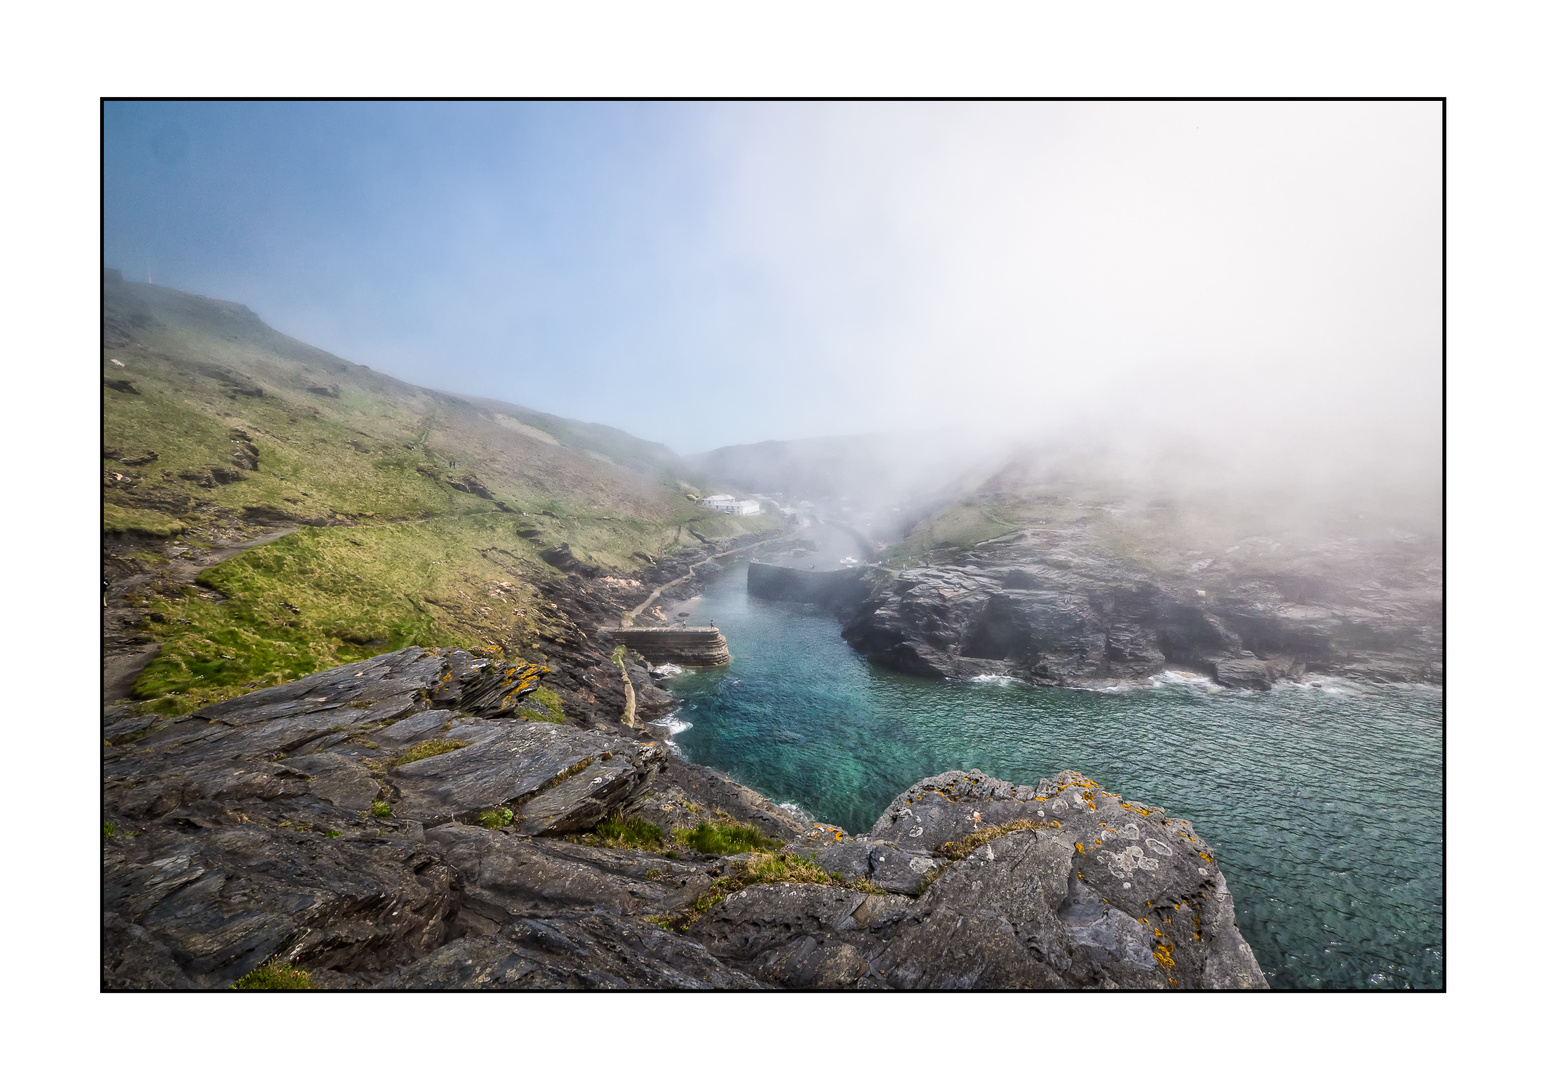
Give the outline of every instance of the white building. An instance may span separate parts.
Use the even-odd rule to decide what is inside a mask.
[[[757,515],[762,513],[759,501],[753,499],[739,500],[730,495],[722,494],[715,494],[702,499],[700,504],[733,515]]]

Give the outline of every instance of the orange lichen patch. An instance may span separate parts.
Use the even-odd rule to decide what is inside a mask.
[[[1165,972],[1174,970],[1176,964],[1169,946],[1159,943],[1152,951],[1153,957]]]
[[[1214,862],[1211,856],[1203,852],[1199,853],[1202,858],[1209,862]]]
[[[1076,849],[1079,854],[1083,854],[1086,852],[1080,842],[1075,844]]]

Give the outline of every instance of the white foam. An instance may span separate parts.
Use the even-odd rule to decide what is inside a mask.
[[[800,807],[797,803],[789,801],[778,804],[779,808],[784,809],[802,821],[808,823],[814,823],[813,817]]]
[[[1222,693],[1226,689],[1207,676],[1199,673],[1170,669],[1166,669],[1150,677],[1150,682],[1153,687],[1168,686],[1177,686],[1209,693]]]
[[[997,674],[982,674],[970,677],[970,682],[994,685],[1018,685],[1023,681],[1013,676]]]
[[[1115,680],[1099,686],[1085,686],[1072,688],[1094,693],[1111,694],[1123,694],[1135,692],[1141,690],[1149,690],[1155,688],[1155,683],[1149,679],[1136,681],[1124,680]]]
[[[652,667],[652,673],[665,678],[671,678],[679,675],[684,672],[684,668],[678,665],[666,663]]]
[[[689,729],[693,726],[691,722],[680,719],[678,713],[672,713],[659,720],[649,722],[648,726],[656,731],[662,729],[664,733],[664,744],[684,760],[684,755],[674,740],[675,736]]]
[[[1333,696],[1361,696],[1365,691],[1348,679],[1324,676],[1312,676],[1279,684],[1290,688],[1323,693]]]

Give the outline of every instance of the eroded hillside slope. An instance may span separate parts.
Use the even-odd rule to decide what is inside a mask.
[[[176,715],[241,692],[408,645],[504,648],[511,656],[583,645],[587,628],[633,604],[706,554],[782,528],[777,517],[733,518],[703,510],[686,497],[690,471],[669,449],[605,427],[560,419],[514,405],[421,389],[288,338],[241,305],[125,281],[110,271],[104,279],[103,440],[105,621],[109,699],[132,696],[140,709]],[[579,670],[567,680],[579,699],[589,693]]]

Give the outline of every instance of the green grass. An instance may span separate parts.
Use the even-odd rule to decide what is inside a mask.
[[[567,721],[560,697],[553,691],[541,686],[521,701],[521,707],[517,715],[523,720],[563,724]]]
[[[186,532],[187,525],[174,516],[151,509],[127,507],[108,502],[103,507],[104,520],[103,527],[106,532],[135,532],[157,537],[168,538]]]
[[[471,745],[467,740],[446,740],[434,739],[415,744],[391,761],[392,766],[398,766],[444,754]]]
[[[720,537],[780,529],[773,517],[738,519],[703,509],[684,498],[677,475],[686,465],[665,448],[604,427],[550,417],[513,405],[467,400],[414,387],[286,338],[235,307],[144,285],[108,283],[105,308],[110,326],[138,326],[127,343],[111,333],[103,361],[103,377],[132,380],[139,393],[104,390],[103,442],[129,456],[158,455],[139,466],[104,460],[104,528],[204,546],[227,542],[229,523],[241,519],[248,534],[279,515],[327,520],[342,527],[309,527],[207,570],[199,583],[224,595],[225,602],[163,579],[152,588],[145,633],[162,647],[133,690],[141,710],[180,716],[210,702],[404,646],[503,646],[514,655],[533,647],[553,618],[532,584],[555,576],[538,552],[565,543],[578,559],[614,576],[636,578],[651,558],[700,546],[692,533]],[[257,464],[236,481],[205,487],[179,474],[232,467],[244,439],[257,449]],[[453,486],[471,473],[495,496],[487,500]],[[562,720],[556,698],[532,710],[531,719]],[[338,397],[308,393],[311,386],[337,386]]]
[[[373,800],[371,811],[372,815],[377,818],[385,818],[391,816],[391,809],[388,803],[382,799]]]
[[[639,817],[622,818],[613,814],[595,827],[594,834],[604,847],[624,847],[645,850],[661,850],[666,846],[663,830]]]
[[[785,842],[768,836],[756,826],[730,822],[713,822],[703,821],[691,830],[677,830],[675,836],[677,842],[705,854],[718,855],[776,851],[785,846]]]
[[[512,809],[502,807],[480,812],[473,817],[474,823],[490,829],[499,829],[507,827],[512,823],[514,815]]]
[[[734,871],[716,880],[709,889],[684,911],[658,924],[674,930],[683,931],[728,896],[755,885],[788,882],[830,885],[834,883],[830,875],[809,859],[787,852],[778,852],[774,854],[759,854],[737,866]]]
[[[309,973],[295,969],[292,965],[270,960],[238,979],[230,988],[240,990],[306,990],[315,988]]]

